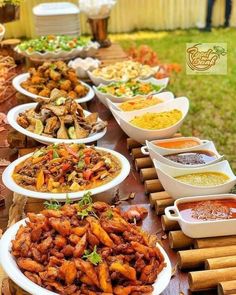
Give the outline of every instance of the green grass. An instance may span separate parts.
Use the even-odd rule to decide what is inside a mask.
[[[172,75],[168,90],[172,91],[176,97],[181,96],[187,96],[190,100],[190,110],[181,130],[184,135],[192,136],[197,136],[204,139],[210,139],[214,141],[219,152],[224,154],[231,164],[232,168],[236,171],[236,29],[215,29],[210,33],[201,33],[197,30],[179,30],[171,32],[139,32],[127,34],[111,35],[112,41],[118,42],[126,49],[133,45],[139,45],[146,44],[156,51],[161,62],[166,63],[180,63],[183,69],[180,73]],[[186,75],[185,68],[185,53],[186,43],[191,43],[210,42],[226,42],[228,47],[228,75],[203,75],[199,76],[191,75]]]

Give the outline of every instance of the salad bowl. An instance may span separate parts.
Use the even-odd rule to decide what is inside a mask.
[[[168,150],[162,149],[161,150],[152,142],[146,141],[146,146],[141,147],[141,150],[144,155],[150,155],[151,159],[154,160],[154,159],[161,162],[171,166],[182,168],[190,168],[201,167],[218,162],[223,159],[224,156],[219,154],[213,142],[212,141],[208,141],[201,145],[193,147],[190,149],[182,149],[177,152],[173,152],[173,150],[167,149]],[[173,161],[165,157],[167,155],[171,155],[181,153],[185,153],[197,151],[205,151],[203,150],[212,152],[216,157],[216,158],[209,163],[202,164],[188,165],[183,164],[176,162]]]
[[[182,112],[182,117],[178,122],[171,126],[163,129],[151,130],[137,127],[129,122],[137,116],[140,116],[146,114],[147,110],[143,109],[135,111],[126,112],[122,112],[115,109],[113,104],[107,99],[107,102],[111,111],[117,122],[125,133],[130,137],[137,141],[141,143],[145,143],[145,140],[150,140],[166,138],[170,137],[175,134],[182,124],[188,112],[189,108],[189,102],[188,98],[184,97],[180,97],[152,107],[148,108],[149,113],[157,113],[169,111],[176,109]]]
[[[70,36],[52,36],[52,41],[50,36],[43,36],[38,38],[23,42],[14,48],[17,53],[29,58],[41,60],[47,60],[45,59],[55,60],[63,58],[70,59],[77,57],[81,57],[92,56],[96,53],[100,45],[96,42],[89,41],[89,42],[78,39],[72,48],[70,46],[71,42],[74,42],[74,38]]]
[[[154,159],[153,162],[159,179],[162,185],[168,194],[174,199],[180,199],[178,198],[197,196],[203,195],[220,194],[229,193],[236,183],[236,177],[231,169],[229,164],[226,160],[206,166],[202,167],[188,168],[181,168],[168,165]],[[196,186],[184,183],[175,178],[176,177],[184,175],[193,173],[197,173],[212,172],[220,172],[225,174],[229,177],[228,181],[222,184],[213,186]]]
[[[35,100],[39,97],[41,96],[34,94],[28,91],[21,86],[21,84],[27,80],[30,76],[30,74],[28,73],[24,73],[17,76],[13,79],[12,83],[15,89],[22,94]],[[87,87],[89,90],[89,92],[84,97],[78,98],[75,100],[79,103],[82,103],[87,102],[93,99],[94,95],[94,91],[93,90],[87,83],[80,81],[80,83]],[[42,97],[43,98],[46,100],[49,99],[46,97]]]
[[[138,81],[146,83],[151,83],[159,88],[158,89],[158,90],[153,91],[146,95],[139,94],[131,96],[130,95],[118,96],[113,95],[108,93],[105,93],[100,90],[99,91],[99,87],[103,87],[107,85],[105,84],[99,84],[97,87],[93,86],[94,91],[96,95],[103,104],[108,107],[107,103],[107,99],[111,100],[114,103],[121,103],[127,101],[131,100],[129,99],[134,99],[138,97],[142,97],[145,98],[151,95],[158,93],[162,91],[167,87],[169,80],[169,78],[159,79],[151,78],[149,78],[144,80],[142,79],[138,79]],[[111,84],[113,83],[109,83],[108,86]]]

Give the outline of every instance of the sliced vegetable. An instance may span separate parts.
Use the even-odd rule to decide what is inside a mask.
[[[44,184],[44,174],[43,169],[41,169],[38,174],[36,180],[36,186],[37,190],[41,191],[40,190],[41,188]]]

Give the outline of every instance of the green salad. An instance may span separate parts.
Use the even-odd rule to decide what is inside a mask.
[[[160,85],[156,85],[152,83],[148,82],[143,82],[135,80],[130,80],[132,81],[124,82],[115,82],[111,83],[108,85],[99,86],[98,89],[101,93],[111,94],[118,97],[127,96],[132,97],[138,95],[147,95],[155,93],[160,91],[160,89],[164,86]]]
[[[79,38],[81,37],[64,36],[60,36],[51,35],[47,36],[42,36],[37,38],[22,42],[18,47],[21,51],[36,52],[44,53],[47,52],[53,52],[61,50],[66,51],[70,51],[73,49],[78,47],[87,45],[88,42],[84,39]]]

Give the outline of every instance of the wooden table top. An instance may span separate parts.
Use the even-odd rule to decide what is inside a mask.
[[[144,187],[140,180],[139,175],[134,168],[132,160],[126,146],[126,141],[127,137],[116,122],[110,111],[106,108],[95,98],[88,105],[88,109],[94,112],[98,112],[101,119],[108,121],[108,129],[106,135],[98,141],[97,145],[117,151],[127,157],[131,165],[131,172],[125,181],[119,185],[120,195],[126,195],[132,192],[136,194],[133,200],[124,203],[125,207],[136,204],[143,206],[149,210],[148,217],[144,220],[143,227],[146,231],[153,234],[156,233],[158,237],[162,240],[163,245],[170,258],[173,268],[176,264],[176,252],[171,250],[168,244],[168,239],[166,239],[161,227],[160,219],[150,207],[148,199],[144,192]],[[187,274],[178,270],[176,270],[167,288],[163,293],[165,295],[182,295],[190,294],[188,289]],[[101,49],[98,56],[106,62],[104,63],[114,62],[114,60],[121,60],[126,57],[119,45],[114,45],[116,46],[106,49]],[[0,208],[0,228],[5,229],[8,219],[8,214],[9,208],[12,202],[12,193],[1,184],[0,187],[0,194],[5,197],[6,203],[5,208]],[[8,130],[1,132],[0,141],[0,157],[12,161],[17,155],[17,151],[4,146],[5,144]],[[0,111],[5,113],[16,104],[16,100],[14,96],[12,99],[0,105]],[[114,190],[101,194],[107,198],[111,197]],[[34,209],[37,211],[37,201]],[[110,61],[108,57],[111,53]],[[0,174],[3,170],[1,167]],[[113,55],[115,51],[117,55]],[[208,292],[207,294],[213,294]]]

